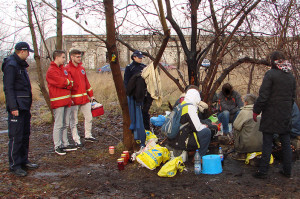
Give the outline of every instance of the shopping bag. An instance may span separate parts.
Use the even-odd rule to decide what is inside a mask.
[[[212,123],[217,123],[218,121],[218,119],[217,114],[215,114],[211,115],[208,119],[210,119]]]
[[[156,144],[158,142],[158,138],[157,137],[153,132],[146,130],[145,129],[146,137],[146,145],[153,140]]]
[[[261,156],[262,154],[262,152],[255,152],[251,153],[247,153],[247,157],[245,161],[245,164],[249,164],[250,159],[252,159],[258,156]],[[273,156],[271,153],[270,160],[269,164],[273,164],[274,160]]]
[[[150,121],[154,126],[158,126],[158,127],[162,126],[165,120],[165,117],[162,115],[158,115],[158,117],[152,117],[151,116]]]
[[[164,165],[162,167],[159,171],[158,174],[158,176],[163,177],[172,177],[176,175],[178,169],[181,173],[185,167],[181,156],[179,156],[169,161]]]
[[[154,147],[140,154],[136,157],[137,162],[138,162],[143,166],[151,170],[153,170],[158,166],[160,166],[161,162],[165,163],[166,161],[170,159],[170,155],[169,151],[166,147],[162,147],[159,145],[155,145]]]

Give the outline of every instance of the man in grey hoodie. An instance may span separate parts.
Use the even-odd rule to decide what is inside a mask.
[[[225,83],[222,88],[222,90],[218,95],[218,120],[222,123],[223,129],[223,133],[226,135],[232,134],[229,131],[229,123],[233,123],[240,111],[240,108],[244,106],[244,104],[239,93],[238,92],[233,90],[233,88],[229,83]]]

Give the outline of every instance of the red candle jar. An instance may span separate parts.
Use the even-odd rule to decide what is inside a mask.
[[[130,158],[129,153],[128,151],[123,151],[123,154],[126,154],[127,158],[127,160],[128,162]]]
[[[110,146],[109,149],[109,154],[114,154],[114,146]]]
[[[117,165],[119,170],[124,170],[124,165],[123,158],[121,158],[117,160],[118,165]]]
[[[124,159],[124,165],[127,165],[128,159],[127,160],[127,155],[126,154],[122,154],[121,157],[122,158]]]

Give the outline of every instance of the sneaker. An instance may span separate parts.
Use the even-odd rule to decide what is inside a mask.
[[[223,132],[222,131],[218,131],[214,136],[215,137],[219,136],[223,136]]]
[[[23,167],[26,169],[36,169],[40,166],[37,164],[32,163],[28,162],[30,163],[26,163]]]
[[[77,150],[77,147],[74,145],[69,145],[65,147],[62,147],[63,150],[69,152],[69,151],[73,151]]]
[[[267,178],[267,174],[265,173],[263,173],[258,171],[252,175],[253,177],[261,179],[266,179]]]
[[[85,138],[85,141],[88,142],[94,142],[98,141],[96,138],[92,137],[88,138]]]
[[[81,143],[75,143],[75,146],[78,148],[82,148],[84,145]]]
[[[66,152],[61,148],[59,147],[55,149],[55,153],[57,153],[59,155],[66,155]]]
[[[12,173],[17,176],[24,177],[27,175],[27,172],[21,168],[18,168],[14,170],[13,168],[11,171]]]

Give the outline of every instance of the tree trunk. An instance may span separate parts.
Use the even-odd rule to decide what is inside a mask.
[[[31,5],[34,6],[31,4],[31,0],[27,0],[27,9],[29,25],[31,33],[34,51],[34,58],[36,62],[36,67],[38,78],[38,84],[44,98],[52,115],[52,122],[53,120],[53,111],[51,108],[49,95],[45,86],[44,82],[44,78],[43,76],[41,62],[40,57],[38,51],[37,40],[35,32],[32,18],[32,14]]]
[[[58,50],[62,50],[63,41],[62,30],[62,4],[61,0],[56,0],[57,10],[60,12],[56,12],[57,14],[57,38],[56,49]]]
[[[123,141],[124,145],[127,150],[133,150],[135,145],[134,139],[131,130],[129,130],[130,122],[129,112],[126,95],[125,88],[123,83],[123,79],[121,74],[119,62],[118,52],[116,44],[116,34],[114,18],[114,13],[113,0],[104,0],[105,13],[106,19],[106,26],[107,38],[106,45],[108,52],[108,57],[109,59],[113,77],[120,105],[122,110],[123,122]],[[117,56],[116,57],[115,61],[111,60],[113,56]]]

